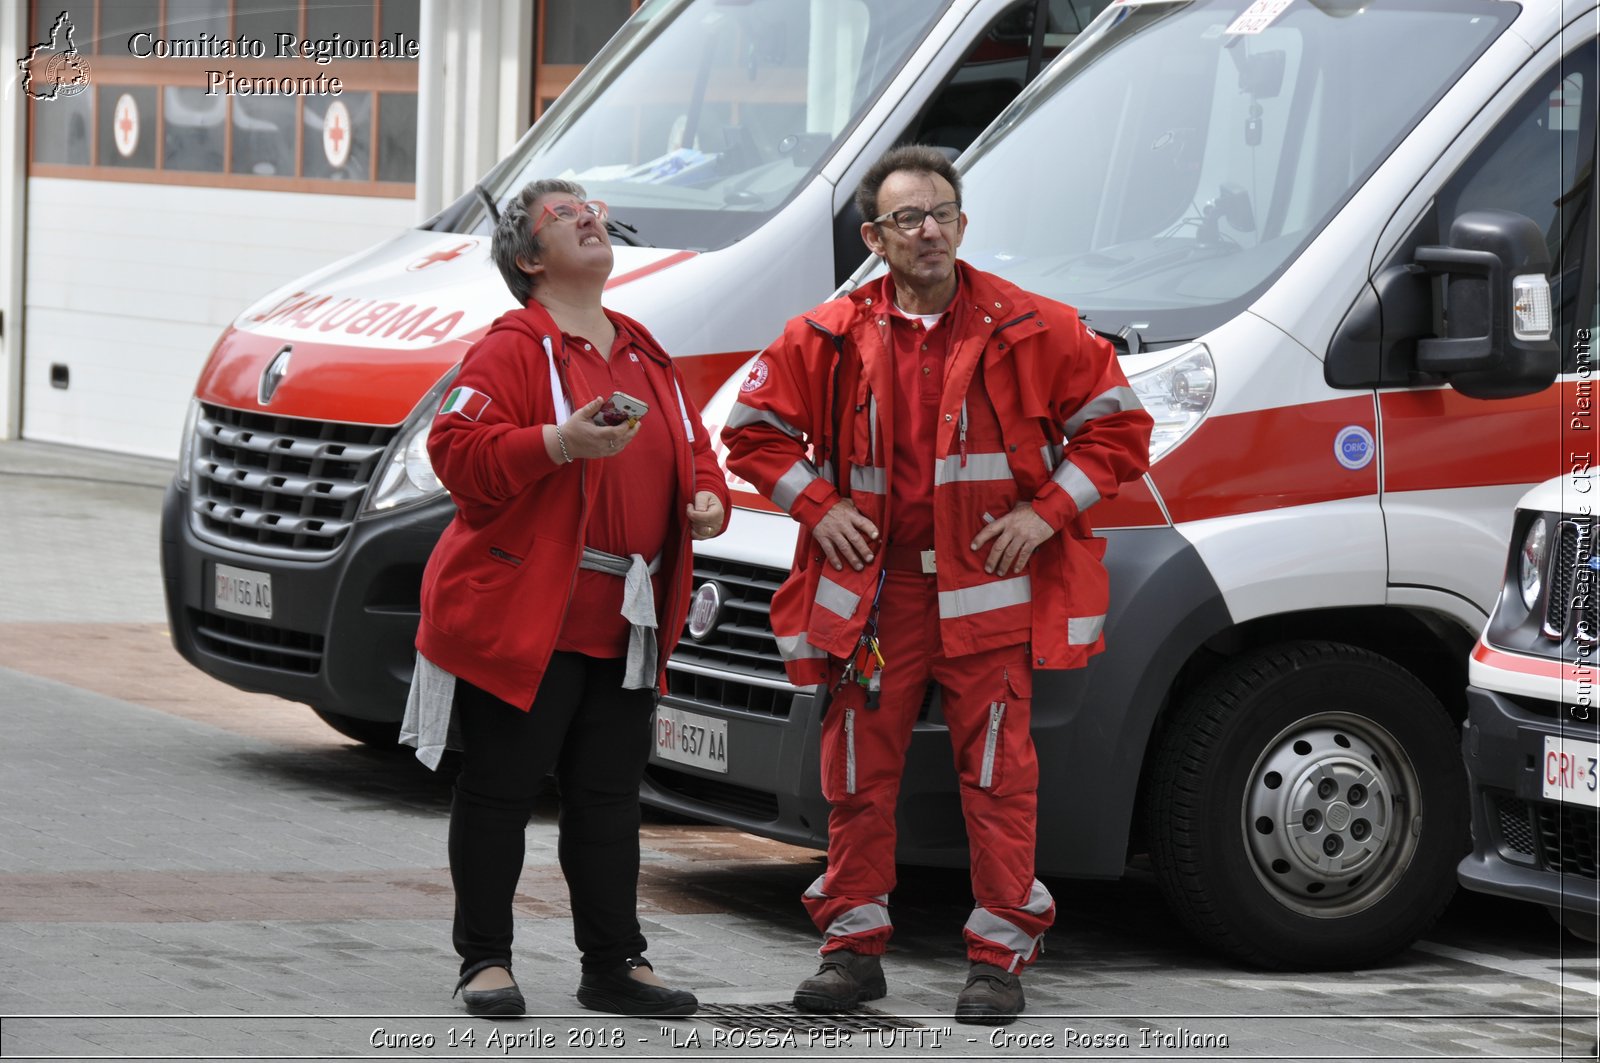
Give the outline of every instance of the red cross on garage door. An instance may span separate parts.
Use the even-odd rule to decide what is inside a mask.
[[[139,118],[137,105],[132,95],[124,93],[117,100],[114,111],[113,126],[115,147],[122,157],[131,157],[137,148],[139,137]]]
[[[323,145],[329,165],[335,169],[342,168],[348,160],[351,148],[351,126],[348,108],[341,102],[335,101],[330,104],[324,116],[323,129]]]

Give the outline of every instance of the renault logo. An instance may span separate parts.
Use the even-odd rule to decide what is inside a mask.
[[[258,388],[258,403],[264,407],[270,403],[277,389],[288,372],[292,347],[286,344],[272,359],[262,373]]]
[[[691,602],[687,626],[689,635],[696,641],[703,641],[712,634],[720,617],[723,602],[722,597],[722,589],[716,582],[706,582],[697,589]]]

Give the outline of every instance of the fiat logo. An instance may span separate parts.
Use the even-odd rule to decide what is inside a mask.
[[[695,641],[703,641],[712,633],[720,617],[723,601],[721,587],[714,582],[706,582],[697,589],[690,605],[687,625],[689,634]]]

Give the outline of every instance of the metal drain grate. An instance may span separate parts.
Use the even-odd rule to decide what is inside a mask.
[[[864,1034],[888,1030],[921,1030],[923,1024],[863,1007],[848,1012],[822,1015],[798,1012],[791,1003],[772,1004],[701,1004],[695,1017],[732,1030],[779,1034],[786,1032],[796,1034],[804,1044],[807,1037],[834,1031],[846,1033]]]

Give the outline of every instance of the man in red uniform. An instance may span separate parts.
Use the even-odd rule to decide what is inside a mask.
[[[831,805],[828,871],[805,892],[804,903],[823,936],[821,967],[794,994],[801,1011],[836,1012],[887,993],[880,960],[892,930],[887,905],[894,883],[895,807],[905,753],[929,680],[941,684],[969,840],[975,909],[963,929],[971,970],[955,1006],[958,1021],[1009,1024],[1025,1007],[1019,973],[1035,959],[1055,911],[1050,893],[1033,877],[1038,769],[1029,728],[1033,669],[1079,667],[1100,648],[1107,597],[1102,540],[1092,537],[1083,511],[1146,471],[1152,422],[1127,384],[1111,346],[1088,330],[1071,307],[1031,294],[955,259],[965,226],[958,175],[942,153],[923,146],[892,150],[869,170],[856,194],[865,242],[887,265],[889,275],[793,320],[753,366],[724,432],[729,466],[802,524],[793,572],[772,600],[772,624],[793,682],[828,685],[822,740],[822,788]]]

